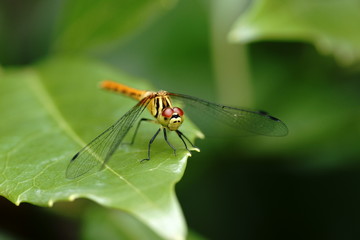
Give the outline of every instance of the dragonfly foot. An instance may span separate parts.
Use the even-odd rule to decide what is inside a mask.
[[[199,148],[195,146],[194,145],[192,151],[200,152],[200,148]]]
[[[145,161],[149,161],[150,159],[151,158],[148,158],[140,160],[140,163],[144,163]]]

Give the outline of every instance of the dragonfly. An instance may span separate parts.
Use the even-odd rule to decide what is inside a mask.
[[[106,80],[101,83],[101,88],[128,96],[139,102],[113,124],[74,155],[69,164],[66,171],[67,178],[73,179],[85,174],[95,167],[106,164],[122,142],[124,138],[140,117],[146,108],[155,119],[141,118],[138,122],[131,143],[133,143],[141,123],[145,121],[152,122],[159,124],[160,126],[148,143],[147,157],[140,162],[149,161],[151,157],[150,147],[160,132],[162,131],[166,142],[173,150],[176,155],[176,148],[169,141],[167,135],[168,131],[174,131],[182,141],[186,150],[191,154],[191,151],[200,151],[179,129],[184,121],[184,111],[179,107],[173,105],[172,99],[191,105],[198,111],[210,116],[236,129],[244,130],[250,134],[270,136],[284,136],[288,134],[288,128],[282,121],[274,117],[263,111],[259,111],[243,109],[232,107],[210,102],[199,98],[183,94],[173,93],[162,90],[156,92],[154,91],[138,90],[116,82]]]

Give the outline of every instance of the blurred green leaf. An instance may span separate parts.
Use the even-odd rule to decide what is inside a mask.
[[[285,40],[304,41],[312,43],[321,51],[328,54],[334,54],[342,63],[347,64],[352,63],[360,58],[360,34],[354,29],[358,29],[358,24],[360,21],[359,6],[359,1],[355,0],[345,0],[341,1],[335,0],[260,0],[254,1],[251,8],[237,20],[229,35],[230,41],[237,42],[246,42],[271,39],[272,40]]]
[[[152,160],[142,164],[138,162],[146,156],[148,142],[158,127],[154,124],[142,126],[134,145],[122,145],[103,170],[94,169],[89,173],[74,180],[65,179],[65,170],[71,158],[79,149],[113,123],[136,103],[130,99],[100,90],[96,85],[105,78],[112,79],[137,88],[149,89],[148,84],[120,73],[105,65],[79,59],[64,58],[51,60],[24,70],[6,70],[0,81],[0,110],[1,114],[0,159],[0,193],[16,204],[27,202],[38,205],[50,206],[57,201],[71,201],[77,198],[88,198],[105,206],[121,209],[131,213],[163,237],[184,238],[186,229],[182,213],[174,193],[174,184],[179,181],[183,174],[188,154],[184,149],[180,140],[174,135],[170,135],[170,140],[179,151],[175,157],[172,151],[160,137],[152,146]],[[182,130],[193,140],[196,133],[188,120]]]
[[[83,239],[91,240],[92,239],[96,240],[100,238],[108,240],[127,239],[137,239],[158,240],[162,239],[153,232],[147,227],[135,218],[126,212],[108,208],[101,207],[97,205],[93,204],[88,204],[82,217],[82,221],[83,225],[81,233],[82,240]],[[207,239],[197,233],[190,230],[186,238],[188,240],[203,240]]]
[[[132,32],[138,27],[147,23],[155,15],[162,10],[168,9],[175,4],[175,0],[158,0],[154,1],[144,0],[138,1],[124,0],[120,1],[116,0],[101,1],[97,0],[76,0],[72,1],[68,1],[64,7],[55,38],[54,49],[58,52],[65,52],[69,53],[78,52],[82,52],[102,48],[108,48],[112,44],[116,44],[119,39]]]
[[[155,235],[152,231],[138,221],[133,217],[125,212],[113,209],[103,208],[93,205],[86,208],[85,214],[83,217],[83,221],[82,238],[88,240],[95,239],[93,240],[102,239],[110,240],[125,239],[139,239],[158,240],[162,239],[160,237]]]

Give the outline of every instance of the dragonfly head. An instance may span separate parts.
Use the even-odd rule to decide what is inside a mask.
[[[181,108],[175,107],[173,108],[167,107],[163,109],[162,113],[158,119],[161,124],[169,129],[169,130],[174,131],[178,129],[181,125],[184,119],[183,117],[184,113]]]

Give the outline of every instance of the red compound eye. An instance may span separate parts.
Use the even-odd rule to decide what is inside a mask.
[[[172,115],[174,111],[173,109],[169,108],[165,108],[162,112],[162,116],[167,117],[165,118],[170,118]]]
[[[177,107],[175,107],[174,109],[173,107],[173,112],[174,112],[180,115],[181,116],[185,115],[184,114],[183,110]]]

